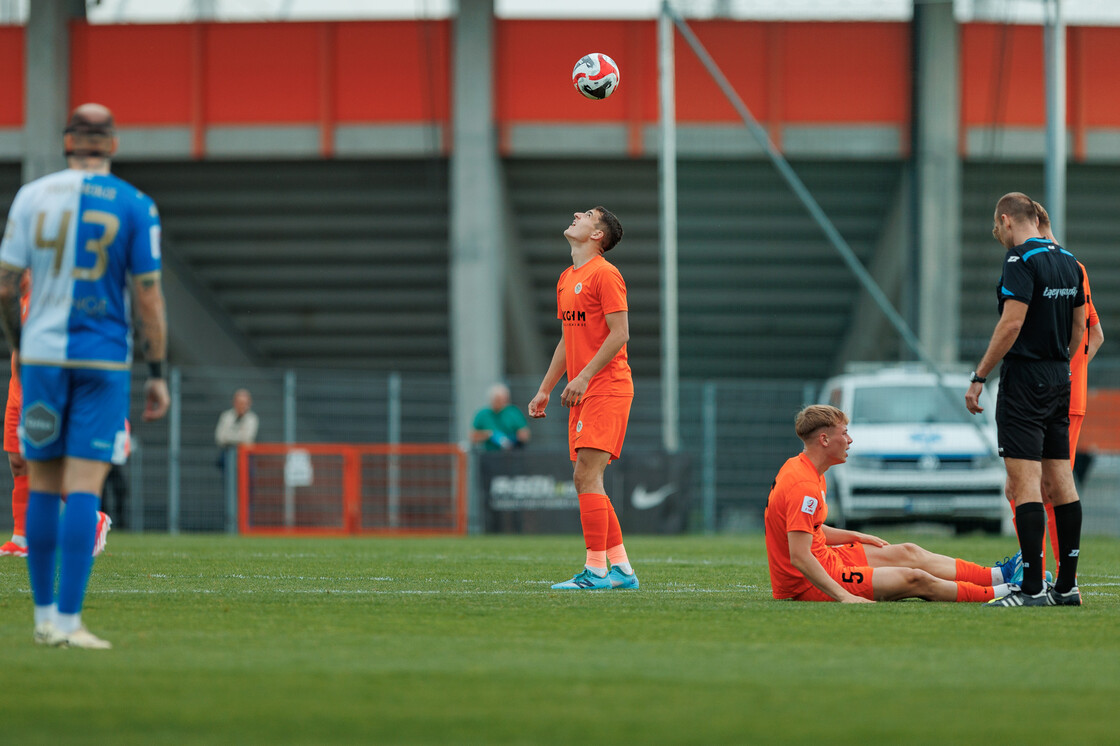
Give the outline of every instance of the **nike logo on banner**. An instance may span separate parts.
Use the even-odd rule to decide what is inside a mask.
[[[631,502],[634,508],[641,510],[649,509],[657,506],[664,502],[667,497],[675,492],[677,488],[675,484],[668,484],[655,491],[647,491],[644,485],[638,485],[633,491],[631,497]]]

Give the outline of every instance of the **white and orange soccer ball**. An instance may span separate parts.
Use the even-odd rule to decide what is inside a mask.
[[[612,58],[605,54],[596,52],[584,56],[575,65],[572,75],[573,84],[578,92],[587,98],[595,100],[602,100],[614,93],[620,82],[620,74],[618,66]]]

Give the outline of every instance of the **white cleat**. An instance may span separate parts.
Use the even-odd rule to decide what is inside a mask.
[[[111,649],[111,644],[107,641],[100,638],[94,635],[83,626],[68,635],[62,636],[62,645],[68,647],[90,649]]]

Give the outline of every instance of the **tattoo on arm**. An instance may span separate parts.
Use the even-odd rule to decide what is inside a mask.
[[[145,359],[148,359],[151,345],[150,341],[146,332],[145,324],[143,318],[138,314],[134,320],[135,334],[140,344],[141,351]]]
[[[22,326],[20,308],[20,277],[21,273],[4,268],[0,268],[0,322],[3,326],[4,332],[13,351],[18,351],[21,339]]]

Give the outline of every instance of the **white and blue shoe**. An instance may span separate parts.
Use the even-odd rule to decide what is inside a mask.
[[[1004,578],[1003,583],[1010,585],[1021,585],[1023,578],[1023,569],[1022,554],[1020,549],[1015,555],[1005,558],[1001,561],[995,564],[1002,572]]]
[[[612,565],[608,574],[608,578],[611,584],[612,589],[621,589],[626,590],[631,589],[635,590],[639,589],[639,582],[635,573],[626,574],[618,565]]]
[[[1004,575],[1004,583],[1007,584],[1021,585],[1023,578],[1023,567],[1021,550],[1011,557],[1006,557],[995,565],[1000,568]],[[1050,570],[1044,573],[1044,582],[1048,585],[1053,583],[1054,577]]]
[[[609,589],[613,587],[609,575],[601,577],[586,569],[577,574],[570,580],[552,585],[550,589],[575,590],[592,590]]]

